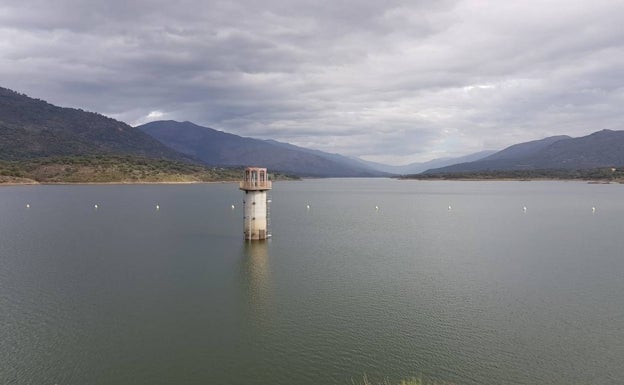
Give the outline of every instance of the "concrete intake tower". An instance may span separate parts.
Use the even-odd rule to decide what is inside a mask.
[[[245,192],[243,203],[244,209],[244,234],[245,240],[263,240],[269,237],[267,225],[268,225],[268,214],[267,191],[271,190],[273,184],[268,179],[267,168],[249,167],[245,169],[244,179],[240,184],[239,188]]]

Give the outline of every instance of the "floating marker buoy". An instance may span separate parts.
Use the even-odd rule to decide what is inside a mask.
[[[156,210],[159,210],[160,208],[158,204],[155,206]]]
[[[594,207],[592,207],[592,213],[595,213],[596,212],[596,208]]]
[[[94,209],[98,209],[98,205],[96,204],[94,204]]]
[[[235,205],[231,205],[231,209],[234,210],[235,209]]]
[[[26,208],[30,208],[30,204],[28,202],[26,205]]]
[[[451,211],[452,210],[452,206],[450,204],[448,207],[448,211]]]
[[[523,212],[526,212],[527,211],[527,207],[525,206],[523,206]]]
[[[375,210],[378,211],[379,210],[379,206],[375,206]]]
[[[310,210],[308,209],[310,209],[310,205],[308,203],[306,206],[306,209]]]

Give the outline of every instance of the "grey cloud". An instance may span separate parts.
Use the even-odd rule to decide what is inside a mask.
[[[0,42],[0,69],[2,85],[65,106],[74,106],[107,114],[134,124],[154,117],[187,120],[242,135],[275,139],[349,155],[361,155],[373,160],[407,163],[446,155],[453,156],[558,134],[582,135],[603,128],[621,129],[624,73],[624,29],[619,21],[624,5],[613,1],[488,2],[456,1],[427,2],[333,1],[329,2],[269,1],[93,1],[63,0],[54,2],[6,0],[0,6],[0,32],[7,38]]]

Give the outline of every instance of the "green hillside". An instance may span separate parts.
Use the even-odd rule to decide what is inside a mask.
[[[228,181],[239,181],[244,173],[241,168],[226,168],[212,167],[160,159],[153,159],[130,156],[116,156],[101,155],[97,156],[83,156],[40,158],[18,161],[0,161],[0,183],[182,183]],[[279,174],[273,174],[273,179],[285,180],[294,178]]]
[[[8,89],[0,88],[0,160],[17,160],[44,157],[106,154],[115,155],[131,155],[150,158],[168,159],[179,161],[192,161],[192,158],[172,150],[143,132],[124,123],[98,114],[77,109],[58,107],[41,100],[31,98]]]

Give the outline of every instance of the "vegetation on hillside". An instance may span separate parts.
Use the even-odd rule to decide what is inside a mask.
[[[210,167],[175,161],[129,156],[115,156],[95,155],[93,156],[82,156],[39,158],[16,161],[0,161],[0,183],[174,183],[228,181],[237,181],[241,179],[243,174],[242,168],[232,168]],[[278,174],[273,177],[279,179],[292,179],[294,178]]]
[[[426,174],[406,175],[399,178],[401,179],[440,180],[499,180],[503,179],[520,180],[548,179],[553,180],[579,180],[609,182],[624,183],[624,168],[608,168],[581,169],[579,170],[554,169],[534,170],[509,170],[487,171],[463,172],[436,173]]]
[[[171,159],[178,161],[194,161],[190,157],[174,151],[143,132],[124,123],[96,113],[88,112],[79,109],[58,107],[38,99],[34,99],[22,94],[0,87],[0,160],[19,160],[43,157],[49,157],[106,154],[113,155],[131,155],[143,157]]]

